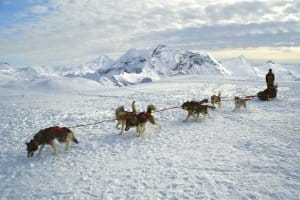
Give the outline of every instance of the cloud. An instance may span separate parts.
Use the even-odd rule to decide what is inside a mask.
[[[44,14],[48,12],[48,7],[40,5],[36,5],[38,6],[34,6],[30,8],[30,12],[34,14]]]
[[[300,4],[296,1],[241,1],[233,0],[224,2],[209,0],[199,2],[194,0],[175,0],[171,1],[159,0],[66,0],[50,0],[46,1],[41,1],[37,4],[30,3],[25,12],[27,18],[24,22],[12,24],[7,28],[0,28],[0,60],[13,60],[17,58],[25,63],[46,64],[72,64],[86,61],[93,56],[101,54],[118,55],[131,48],[149,48],[158,43],[165,43],[183,48],[203,48],[208,49],[262,46],[299,46],[299,27],[300,15],[298,11]]]
[[[300,4],[295,1],[240,1],[235,3],[227,4],[214,4],[208,5],[205,9],[206,16],[209,17],[206,19],[212,23],[220,24],[219,23],[225,24],[230,23],[242,23],[246,24],[251,23],[263,23],[272,21],[275,22],[280,22],[287,21],[288,16],[295,16],[295,19],[300,19],[300,16],[298,11],[300,8]]]
[[[178,30],[176,29],[142,35],[133,39],[131,42],[140,43],[146,40],[152,41],[165,42],[174,46],[184,46],[193,48],[200,47],[204,49],[232,48],[253,47],[257,47],[268,46],[272,47],[285,46],[300,46],[300,37],[299,22],[293,21],[287,22],[276,22],[263,23],[241,24],[219,25],[215,25],[195,27]]]

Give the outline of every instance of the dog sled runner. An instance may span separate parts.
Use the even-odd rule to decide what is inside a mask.
[[[257,96],[260,100],[265,101],[266,101],[276,98],[277,94],[277,88],[278,86],[277,85],[271,88],[268,88],[263,91],[257,93]]]

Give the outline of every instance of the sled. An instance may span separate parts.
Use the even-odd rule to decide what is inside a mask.
[[[254,99],[256,96],[257,95],[248,95],[243,98],[246,100],[246,101]]]
[[[279,86],[275,85],[274,87],[265,89],[266,90],[257,93],[257,96],[260,100],[265,101],[266,101],[276,98],[277,94],[277,87]]]

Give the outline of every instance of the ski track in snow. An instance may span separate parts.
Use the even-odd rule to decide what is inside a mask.
[[[236,95],[242,96],[255,94],[264,89],[264,82],[258,82],[223,80],[209,83],[204,80],[189,80],[179,79],[146,84],[87,93],[58,95],[53,94],[26,92],[19,94],[1,92],[0,138],[0,199],[296,199],[300,199],[300,146],[299,125],[300,99],[299,82],[289,82],[279,83],[278,98],[272,101],[264,102],[255,99],[247,102],[247,108],[235,111],[232,99]],[[138,112],[145,110],[148,104],[153,103],[159,109],[179,106],[185,101],[207,98],[221,90],[224,101],[220,109],[209,111],[209,117],[189,120],[184,123],[187,112],[179,108],[153,114],[162,128],[148,124],[144,135],[136,137],[134,128],[120,136],[114,122],[109,122],[72,129],[79,141],[79,145],[73,144],[65,153],[63,144],[59,144],[57,154],[53,156],[48,145],[40,156],[26,157],[25,142],[30,140],[36,132],[43,128],[55,125],[68,126],[91,123],[114,118],[114,109],[122,104],[129,110],[131,102],[135,99]]]

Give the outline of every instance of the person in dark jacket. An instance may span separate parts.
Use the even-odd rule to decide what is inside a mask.
[[[269,69],[269,71],[266,75],[266,81],[268,90],[269,88],[273,88],[274,86],[274,81],[275,77],[273,73],[272,74],[272,69]]]

